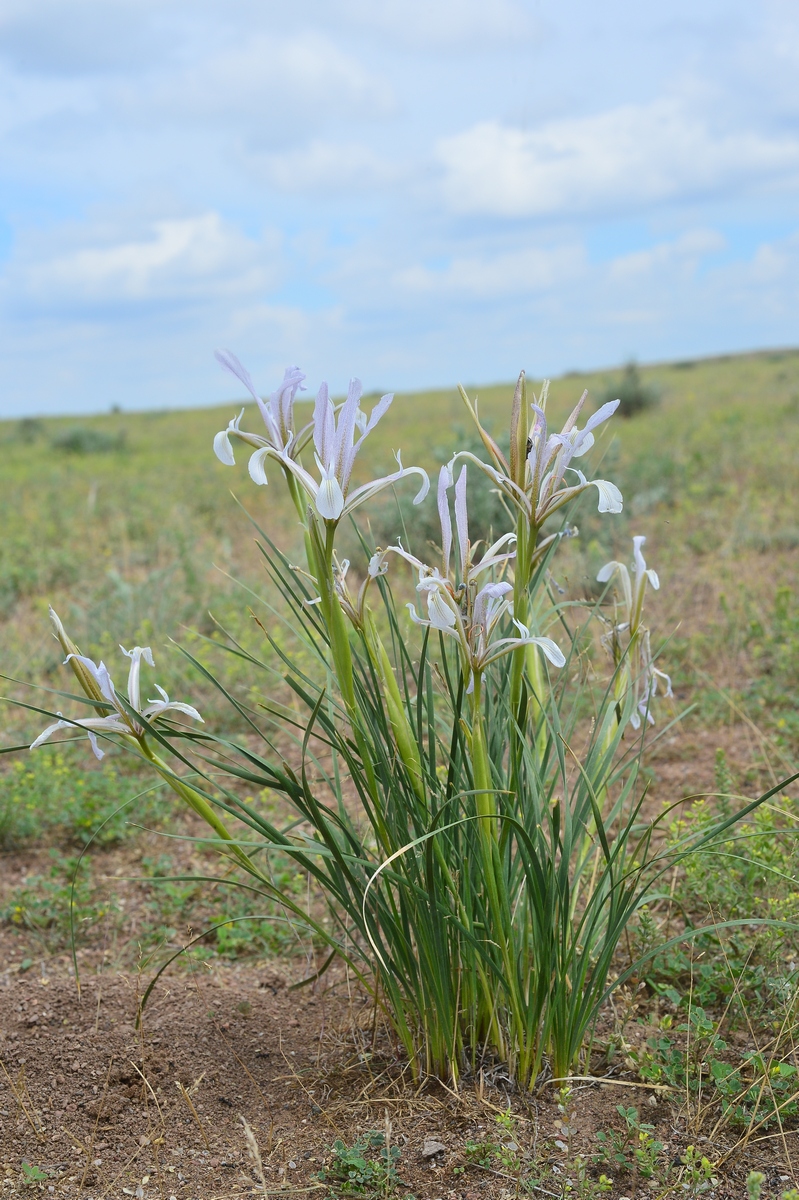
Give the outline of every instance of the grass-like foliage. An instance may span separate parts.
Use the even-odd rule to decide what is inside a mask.
[[[559,546],[571,533],[570,509],[593,487],[606,520],[622,510],[622,494],[607,480],[588,481],[571,463],[592,449],[595,431],[614,414],[616,401],[604,405],[581,425],[584,395],[559,434],[547,428],[546,391],[529,402],[522,375],[513,398],[507,455],[482,425],[476,407],[462,392],[483,453],[461,448],[440,472],[437,495],[441,553],[405,544],[366,545],[358,585],[337,552],[340,523],[375,496],[416,474],[427,492],[426,473],[400,463],[391,474],[351,488],[354,456],[391,401],[384,396],[367,416],[359,410],[359,387],[336,409],[322,386],[311,422],[296,430],[292,403],[302,377],[294,370],[261,410],[266,433],[244,433],[237,417],[214,441],[218,458],[232,464],[234,438],[251,446],[250,476],[264,485],[267,467],[282,474],[304,532],[305,564],[299,568],[261,528],[257,540],[272,588],[256,614],[271,649],[261,658],[230,634],[226,648],[261,684],[240,696],[187,648],[186,657],[233,709],[245,735],[208,730],[194,707],[168,698],[144,701],[142,665],[154,665],[149,647],[125,651],[130,661],[127,692],[116,689],[105,666],[82,656],[54,614],[54,628],[81,688],[84,716],[58,717],[33,744],[65,731],[87,732],[98,755],[102,737],[118,740],[151,766],[208,825],[221,853],[247,874],[253,887],[305,922],[331,953],[342,956],[382,1008],[415,1073],[454,1079],[487,1057],[503,1060],[522,1087],[533,1087],[546,1061],[556,1079],[569,1077],[604,998],[619,981],[616,949],[631,921],[675,864],[719,836],[760,801],[667,840],[646,817],[641,757],[658,690],[671,685],[656,663],[642,615],[646,588],[660,586],[635,537],[632,568],[613,560],[598,573],[605,594],[586,603],[562,602],[549,572]],[[466,469],[500,494],[507,531],[469,529]],[[316,885],[308,902],[284,891],[268,866],[273,855],[294,862]],[[244,789],[265,789],[283,798],[287,817],[279,819],[241,796]],[[252,390],[248,374],[231,355],[221,360]],[[417,604],[403,605],[411,572]],[[329,906],[326,919],[312,897],[321,893]]]

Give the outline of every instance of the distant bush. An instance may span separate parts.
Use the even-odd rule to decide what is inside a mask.
[[[77,426],[66,430],[56,436],[52,442],[53,448],[67,453],[80,454],[105,453],[118,452],[126,449],[126,435],[124,431],[111,433],[89,427]]]
[[[639,413],[656,407],[660,401],[660,391],[656,386],[644,382],[634,361],[627,364],[619,382],[611,382],[604,390],[600,398],[601,404],[616,399],[620,400],[618,415],[629,418]]]
[[[41,436],[44,431],[43,424],[38,418],[26,417],[19,420],[16,431],[16,435],[18,440],[29,444],[35,442]]]

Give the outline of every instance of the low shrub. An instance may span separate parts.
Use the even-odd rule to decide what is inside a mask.
[[[617,382],[611,382],[605,389],[601,397],[601,403],[619,399],[618,415],[629,418],[654,408],[659,404],[661,397],[659,389],[654,385],[644,381],[635,362],[631,361],[625,368],[621,379]]]
[[[90,427],[75,426],[56,435],[52,441],[53,449],[67,453],[83,455],[87,454],[110,453],[124,451],[127,447],[127,437],[124,431],[112,433]]]

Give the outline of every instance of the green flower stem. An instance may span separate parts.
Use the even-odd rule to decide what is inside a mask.
[[[364,637],[373,663],[382,683],[390,722],[400,756],[409,774],[417,797],[424,804],[426,800],[420,752],[409,721],[392,665],[371,613],[367,610],[364,614]]]
[[[333,557],[336,522],[324,522],[324,541],[321,534],[319,523],[311,518],[307,545],[319,591],[321,612],[329,635],[333,671],[344,703],[363,767],[371,802],[372,815],[385,854],[393,853],[394,847],[381,812],[381,796],[374,770],[373,755],[362,727],[361,715],[356,700],[353,665],[348,626],[335,586],[333,566]]]
[[[527,623],[529,609],[528,590],[532,566],[532,551],[535,546],[537,531],[530,523],[524,514],[520,513],[517,520],[516,537],[516,557],[514,565],[514,591],[513,595],[514,617],[523,624]],[[511,712],[518,721],[520,717],[520,704],[525,661],[525,647],[519,647],[513,650],[510,681],[510,702]]]
[[[499,946],[508,988],[508,998],[513,1029],[510,1046],[503,1051],[512,1058],[525,1041],[523,1008],[516,984],[516,967],[510,947],[513,937],[513,918],[506,887],[506,881],[499,844],[498,809],[485,733],[484,717],[482,711],[482,674],[475,670],[472,703],[471,749],[477,814],[479,818],[481,852],[483,857],[483,874],[494,925],[494,935]],[[503,1045],[505,1039],[498,1025],[495,1007],[492,1018],[498,1045]]]

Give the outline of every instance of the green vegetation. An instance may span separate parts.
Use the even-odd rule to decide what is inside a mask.
[[[655,407],[660,401],[660,391],[656,385],[644,382],[636,363],[633,361],[628,363],[620,380],[608,384],[601,395],[602,403],[618,398],[620,402],[618,412],[621,417],[630,418]]]
[[[136,772],[117,755],[92,769],[82,748],[54,748],[48,755],[31,755],[13,760],[4,774],[0,794],[0,851],[20,848],[35,839],[40,843],[47,839],[84,844],[93,839],[96,845],[111,845],[123,839],[132,816],[138,822],[160,824],[169,812],[163,796],[163,786]]]
[[[400,1181],[398,1166],[401,1153],[397,1145],[387,1145],[385,1133],[372,1131],[357,1139],[350,1147],[340,1139],[335,1139],[329,1164],[316,1175],[319,1181],[327,1184],[334,1195],[375,1198],[389,1195],[395,1191]]]
[[[612,964],[619,971],[685,930],[737,921],[656,953],[633,976],[651,1008],[634,1018],[647,1026],[633,1048],[617,1030],[626,1063],[645,1080],[673,1087],[726,1129],[772,1131],[796,1118],[799,1093],[792,1053],[799,964],[799,907],[796,788],[777,794],[736,827],[715,832],[742,803],[791,770],[799,747],[799,532],[794,505],[799,486],[799,352],[647,368],[556,380],[547,411],[557,429],[585,386],[591,408],[613,394],[634,419],[600,427],[590,472],[618,482],[626,500],[622,515],[601,516],[585,501],[573,516],[581,535],[563,543],[549,579],[552,610],[575,634],[569,670],[597,680],[606,667],[603,648],[575,617],[586,600],[611,620],[613,595],[596,582],[597,569],[612,558],[627,562],[631,535],[647,534],[647,559],[658,566],[662,588],[647,595],[648,621],[677,695],[658,710],[658,731],[690,705],[682,730],[716,729],[726,721],[753,731],[757,753],[740,769],[717,753],[716,792],[663,818],[657,852],[672,853],[689,839],[702,845],[635,916]],[[271,761],[295,763],[302,730],[275,734],[274,710],[302,720],[303,696],[283,683],[289,655],[295,681],[321,678],[314,648],[287,630],[288,592],[279,600],[252,541],[257,533],[228,492],[231,486],[286,557],[285,568],[304,559],[303,535],[274,465],[268,489],[252,487],[242,447],[236,469],[226,471],[210,452],[211,441],[237,408],[233,401],[221,412],[118,414],[75,421],[29,419],[0,426],[4,471],[0,491],[0,657],[8,695],[36,706],[74,708],[24,685],[42,682],[71,692],[61,650],[46,626],[46,603],[51,600],[84,653],[105,661],[122,683],[118,646],[153,645],[158,679],[171,696],[198,706],[210,732],[242,742],[256,722]],[[84,741],[71,747],[61,743],[0,761],[0,852],[42,849],[35,868],[2,895],[0,918],[48,950],[64,949],[70,939],[70,901],[79,944],[124,946],[135,924],[135,954],[158,961],[207,927],[194,952],[227,956],[291,953],[299,935],[291,913],[309,893],[309,865],[282,851],[269,853],[269,896],[241,889],[241,871],[214,885],[211,839],[133,755],[114,752],[96,766]],[[482,453],[454,390],[398,398],[389,417],[369,436],[369,460],[356,463],[355,483],[392,469],[391,449],[433,470],[456,448]],[[340,553],[351,560],[350,584],[364,579],[367,547],[401,541],[428,562],[440,535],[434,496],[417,510],[403,481],[339,530]],[[234,781],[208,776],[202,786],[214,802],[251,806],[252,814],[229,822],[237,837],[285,826],[286,810],[260,760]],[[660,1178],[656,1136],[626,1107],[596,1152],[609,1174]],[[336,756],[351,767],[352,748],[336,740],[334,718],[321,708],[312,770],[337,797]],[[468,484],[472,529],[501,531],[508,523],[500,499],[472,473]],[[466,1145],[469,1166],[516,1172],[510,1136]],[[47,723],[37,712],[6,706],[4,743],[23,746]],[[482,388],[479,414],[501,444],[506,425],[509,388]],[[104,865],[109,854],[121,854],[126,874],[144,881],[133,924],[124,890],[108,882]],[[193,862],[158,837],[179,831],[201,839]],[[684,1159],[679,1169],[699,1192],[709,1179],[700,1161]],[[365,1143],[343,1153],[380,1165],[377,1148]],[[760,1032],[757,1047],[737,1048],[749,1020]],[[574,707],[571,730],[584,730],[591,706]],[[583,1065],[598,1071],[603,1047],[598,1036]],[[599,1187],[594,1163],[574,1189]],[[375,708],[372,718],[387,738],[390,721]],[[320,903],[317,946],[329,926]],[[404,665],[413,692],[417,659]],[[258,427],[251,404],[242,426]],[[76,875],[76,855],[94,837]],[[223,691],[235,693],[242,707],[231,708]],[[649,771],[658,797],[658,760]],[[413,720],[430,716],[424,699]],[[470,790],[466,775],[449,789]],[[413,597],[407,580],[397,600]],[[546,820],[557,811],[552,790]]]

